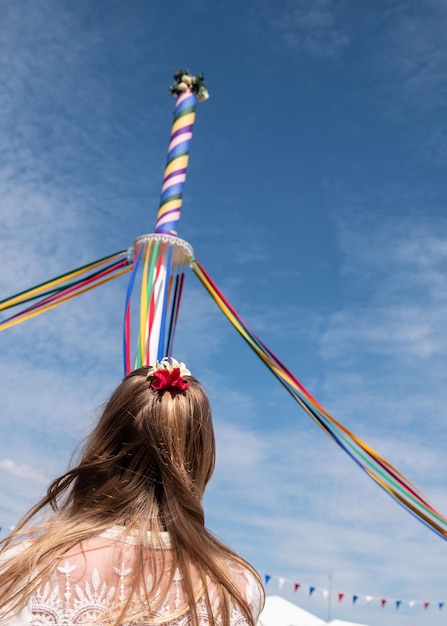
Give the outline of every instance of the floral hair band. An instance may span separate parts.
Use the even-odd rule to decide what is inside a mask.
[[[151,366],[147,374],[147,380],[150,381],[150,387],[155,390],[176,389],[183,391],[189,387],[189,382],[182,377],[192,375],[183,362],[179,362],[171,357],[164,357],[160,362],[156,361],[155,365]]]

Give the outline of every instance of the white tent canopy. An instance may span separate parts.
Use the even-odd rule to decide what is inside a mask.
[[[318,618],[311,613],[278,596],[267,596],[265,606],[261,614],[258,622],[258,626],[326,626],[326,622]]]
[[[337,619],[327,622],[317,617],[311,613],[284,599],[279,596],[267,596],[264,609],[261,614],[258,622],[258,626],[369,626],[367,625]]]
[[[358,622],[345,622],[345,620],[341,619],[334,619],[329,622],[328,621],[329,626],[368,626],[368,624],[361,624]]]

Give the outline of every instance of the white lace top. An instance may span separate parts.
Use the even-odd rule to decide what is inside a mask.
[[[135,538],[130,534],[123,535],[123,527],[115,526],[105,532],[83,542],[82,550],[76,547],[68,551],[50,577],[30,599],[27,605],[15,618],[5,621],[0,618],[0,625],[17,626],[68,626],[86,624],[95,624],[99,626],[108,622],[111,611],[127,600],[133,566]],[[190,626],[190,618],[181,576],[178,571],[174,574],[173,581],[164,598],[158,598],[158,607],[150,618],[144,618],[141,612],[135,619],[129,618],[127,623],[149,626]],[[256,623],[262,608],[262,598],[260,588],[250,573],[241,570],[232,572],[233,581],[248,601]],[[209,626],[205,601],[196,577],[197,587],[197,612],[200,626]],[[166,564],[169,560],[169,535],[161,532],[161,543],[154,546]],[[231,607],[231,626],[247,626],[248,622],[236,604]],[[211,605],[215,610],[218,602],[217,584],[210,582],[207,587]],[[149,571],[143,573],[146,578],[141,587],[141,608],[146,606],[143,588],[151,589],[152,577]]]

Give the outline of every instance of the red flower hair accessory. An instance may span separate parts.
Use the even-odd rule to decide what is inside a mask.
[[[189,382],[182,377],[191,375],[190,371],[186,368],[185,364],[181,362],[180,363],[171,357],[165,357],[159,362],[157,361],[148,371],[147,376],[147,380],[150,380],[150,387],[155,390],[176,389],[183,391],[189,387]]]

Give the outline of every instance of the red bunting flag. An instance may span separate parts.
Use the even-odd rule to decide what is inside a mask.
[[[338,593],[338,600],[340,603],[343,598],[345,594],[343,593]]]
[[[299,588],[300,586],[300,583],[296,583],[295,581],[294,585],[294,589],[295,593]]]
[[[425,610],[426,609],[428,608],[430,603],[427,601],[426,600],[423,604]]]
[[[387,599],[383,598],[381,600],[381,606],[384,607],[386,605],[387,601]]]

